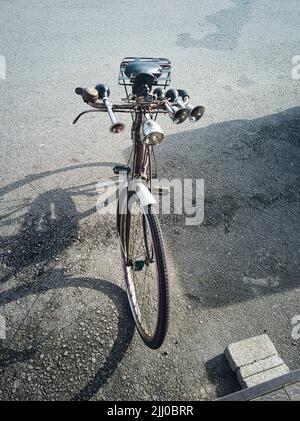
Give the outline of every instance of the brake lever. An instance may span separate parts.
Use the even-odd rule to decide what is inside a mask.
[[[82,112],[77,116],[73,122],[73,124],[76,124],[77,122],[84,114],[94,112],[101,112],[101,110],[95,109],[89,109],[91,110],[86,110]]]

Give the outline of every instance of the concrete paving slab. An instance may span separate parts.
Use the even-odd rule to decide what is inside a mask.
[[[288,373],[289,369],[285,364],[281,364],[283,365],[264,371],[259,373],[245,378],[241,377],[237,371],[237,373],[239,382],[243,388],[246,388],[255,386],[273,379]]]
[[[284,362],[278,355],[275,355],[270,357],[242,367],[237,370],[238,376],[245,378],[276,367],[280,366],[285,363]]]
[[[270,338],[265,334],[257,336],[228,345],[225,351],[225,355],[233,371],[235,371],[244,366],[255,363],[255,362],[266,359],[272,356],[278,355],[276,349]]]

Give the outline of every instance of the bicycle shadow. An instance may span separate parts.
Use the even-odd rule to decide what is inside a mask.
[[[0,280],[2,283],[15,276],[24,268],[35,266],[37,275],[41,275],[46,266],[65,249],[70,246],[77,237],[78,229],[78,217],[75,205],[70,195],[64,189],[53,189],[37,196],[32,202],[29,209],[24,218],[19,232],[16,236],[1,237],[0,241],[1,251],[0,259],[7,269],[6,273]]]
[[[8,184],[0,188],[0,198],[9,193],[17,189],[33,183],[44,178],[72,171],[83,169],[102,167],[113,167],[120,164],[115,162],[91,162],[89,163],[84,163],[80,164],[80,163],[61,168],[54,170],[50,170],[35,174],[30,174],[21,179]],[[92,183],[88,184],[91,185]]]
[[[134,323],[130,314],[126,292],[116,285],[108,281],[99,279],[87,278],[72,278],[67,276],[60,270],[52,271],[50,278],[46,276],[37,280],[31,284],[29,290],[27,285],[23,285],[0,293],[0,305],[5,305],[19,300],[25,297],[40,295],[49,291],[74,287],[78,287],[91,290],[105,295],[113,302],[118,314],[118,318],[116,339],[103,365],[81,390],[74,394],[71,400],[88,400],[98,393],[101,388],[111,376],[122,360],[131,342],[135,328]],[[21,352],[6,348],[3,353],[7,356],[0,361],[0,367],[4,368],[14,363],[26,361],[34,356],[35,350]],[[38,347],[37,340],[35,340],[35,347]]]
[[[62,270],[54,269],[50,265],[78,239],[79,229],[79,221],[96,212],[95,205],[83,212],[78,212],[73,200],[74,196],[96,196],[95,183],[88,183],[67,189],[56,188],[38,195],[30,204],[28,211],[24,216],[11,218],[17,211],[26,209],[29,203],[25,202],[14,212],[4,215],[7,225],[23,220],[18,234],[0,238],[1,253],[0,259],[7,271],[1,278],[2,283],[19,274],[27,279],[25,283],[18,287],[0,293],[0,306],[15,302],[21,299],[32,295],[37,296],[51,290],[74,287],[88,289],[104,294],[111,299],[118,312],[118,320],[116,341],[110,350],[105,362],[87,384],[72,397],[73,400],[83,400],[90,399],[98,392],[115,370],[131,342],[134,331],[134,324],[130,315],[126,293],[119,287],[107,281],[89,278],[71,278],[65,275]],[[26,362],[34,358],[38,347],[38,339],[35,339],[31,347],[23,351],[15,348],[16,342],[11,348],[7,346],[1,348],[0,368],[6,369],[11,365]],[[25,181],[13,185],[23,186]],[[35,326],[29,325],[29,331],[33,330]],[[27,344],[24,338],[23,345]],[[26,322],[26,316],[22,323]]]
[[[1,227],[7,227],[20,224],[19,232],[15,235],[0,236],[0,262],[4,271],[0,278],[0,283],[4,283],[24,269],[30,269],[34,271],[31,276],[39,276],[43,274],[47,265],[57,258],[60,254],[78,240],[79,222],[97,212],[96,204],[81,212],[77,210],[74,200],[75,197],[83,196],[88,199],[98,196],[96,189],[98,182],[93,182],[73,186],[69,188],[54,188],[38,195],[34,200],[24,199],[16,206],[12,206],[0,216]],[[63,172],[74,171],[78,169],[102,166],[117,165],[109,162],[104,164],[94,163],[75,165],[61,169],[28,176],[23,179],[0,188],[0,197],[37,180]],[[102,205],[98,199],[98,206]]]

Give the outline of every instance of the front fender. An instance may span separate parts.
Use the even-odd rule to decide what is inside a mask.
[[[142,181],[138,181],[134,180],[133,184],[131,187],[137,196],[142,206],[145,207],[152,204],[153,205],[157,203],[155,199],[151,193]]]

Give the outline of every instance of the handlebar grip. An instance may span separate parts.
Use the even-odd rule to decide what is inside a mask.
[[[84,102],[93,102],[93,103],[97,101],[99,97],[99,95],[96,89],[92,87],[88,87],[84,88],[80,87],[75,88],[75,92],[76,94],[81,96]]]
[[[82,97],[83,92],[83,88],[82,87],[78,87],[75,89],[75,93],[78,95],[81,95]]]

